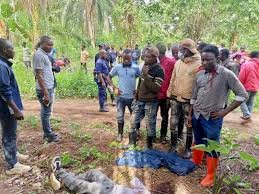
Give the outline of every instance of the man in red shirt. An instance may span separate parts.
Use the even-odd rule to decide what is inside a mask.
[[[247,121],[251,121],[251,115],[253,108],[254,100],[256,96],[257,91],[259,91],[259,51],[253,51],[252,53],[251,51],[250,57],[251,59],[243,64],[241,67],[241,69],[239,75],[239,79],[244,86],[249,96],[249,97],[246,101],[241,104],[241,110],[243,114],[242,119],[247,122]]]
[[[160,133],[160,142],[164,144],[166,143],[167,130],[168,126],[168,119],[169,115],[168,114],[170,106],[170,100],[168,99],[166,94],[168,89],[172,73],[176,60],[173,58],[168,57],[165,55],[166,51],[166,47],[163,43],[159,43],[155,46],[158,48],[159,52],[159,58],[160,64],[164,70],[164,76],[165,74],[163,85],[162,83],[158,97],[159,102],[157,108],[157,112],[160,106],[160,112],[162,119]]]

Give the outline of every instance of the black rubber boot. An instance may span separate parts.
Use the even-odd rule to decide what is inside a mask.
[[[191,158],[192,153],[190,147],[191,149],[192,142],[193,140],[192,129],[188,129],[187,127],[187,135],[186,140],[185,151],[183,157],[183,158],[187,159]]]
[[[173,131],[175,132],[171,132],[171,146],[169,150],[171,152],[176,152],[177,144],[177,140],[178,136],[177,131]]]
[[[137,135],[136,131],[132,132],[129,132],[129,146],[134,145],[132,146],[136,147],[136,143]]]
[[[117,141],[120,142],[122,141],[123,137],[123,135],[124,123],[118,123],[118,132]]]
[[[154,137],[152,136],[148,136],[147,139],[147,149],[153,149],[153,143]]]

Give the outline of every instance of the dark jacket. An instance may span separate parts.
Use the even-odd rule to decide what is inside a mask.
[[[154,64],[154,65],[150,67],[149,71],[147,76],[145,76],[142,74],[141,73],[137,90],[137,100],[146,102],[156,100],[158,99],[158,95],[162,84],[164,80],[164,72],[160,64]]]
[[[8,100],[13,100],[18,108],[23,111],[23,107],[17,82],[14,75],[12,68],[12,63],[0,56],[0,117],[8,117],[12,114],[12,110],[10,110],[6,102]]]

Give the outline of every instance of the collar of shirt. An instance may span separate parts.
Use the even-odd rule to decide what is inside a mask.
[[[48,55],[51,53],[48,53],[41,48],[37,48],[40,50],[45,54]]]
[[[215,69],[216,70],[214,70],[210,72],[209,72],[205,70],[204,73],[205,74],[210,73],[214,73],[214,72],[218,74],[219,74],[219,70],[218,66],[220,65],[217,65]]]
[[[0,55],[0,59],[4,62],[10,67],[14,64],[13,63],[7,59],[1,56]]]

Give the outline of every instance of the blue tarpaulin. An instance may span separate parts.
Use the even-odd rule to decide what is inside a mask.
[[[176,174],[181,176],[186,175],[194,170],[195,166],[195,164],[189,160],[183,159],[178,155],[175,153],[165,152],[157,150],[146,150],[142,151],[127,151],[123,153],[122,157],[116,159],[116,164],[119,166],[126,166],[140,168],[146,167],[151,168],[157,169],[161,167],[167,168],[168,169],[172,172]]]

